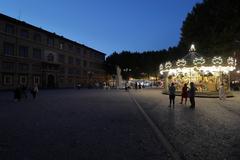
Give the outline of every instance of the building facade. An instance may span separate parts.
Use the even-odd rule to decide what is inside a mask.
[[[10,89],[14,88],[18,85],[24,85],[30,87],[36,84],[41,88],[60,88],[73,87],[79,84],[86,85],[98,82],[103,82],[105,77],[105,72],[103,66],[105,59],[105,54],[96,50],[73,41],[58,35],[26,23],[7,16],[0,13],[0,89]]]

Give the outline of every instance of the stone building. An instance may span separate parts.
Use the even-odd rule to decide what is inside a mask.
[[[105,72],[103,68],[103,64],[105,59],[105,54],[96,50],[73,41],[58,35],[19,20],[0,14],[0,89],[10,89],[15,88],[18,84],[30,87],[37,83],[40,88],[56,88],[75,87],[78,83],[85,85],[97,82],[104,82]]]

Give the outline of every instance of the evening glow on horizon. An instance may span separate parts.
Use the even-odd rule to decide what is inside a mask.
[[[185,0],[181,1],[177,0],[171,0],[167,1],[159,0],[100,0],[50,0],[33,1],[27,0],[10,0],[1,0],[0,11],[1,13],[14,18],[19,19],[33,25],[57,34],[105,53],[109,55],[115,51],[120,52],[124,50],[135,52],[136,51],[140,52],[147,51],[166,49],[177,45],[180,37],[180,30],[183,22],[188,12],[191,12],[193,6],[197,3],[203,2],[200,0]]]

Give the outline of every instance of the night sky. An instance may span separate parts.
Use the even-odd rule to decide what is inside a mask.
[[[200,2],[203,0],[119,0],[0,0],[0,12],[11,17],[22,20],[35,26],[40,27],[49,31],[78,42],[105,53],[108,55],[115,51],[120,52],[123,50],[140,52],[145,51],[166,49],[169,47],[177,45],[180,37],[180,30],[183,22],[188,12],[190,12],[195,4]]]

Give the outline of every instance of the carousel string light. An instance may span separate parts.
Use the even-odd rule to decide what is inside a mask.
[[[172,63],[169,61],[165,63],[165,67],[166,69],[170,69],[172,67]]]
[[[163,75],[163,68],[164,70],[163,64],[160,64],[159,67],[160,74]]]
[[[176,63],[176,64],[178,67],[182,67],[186,66],[187,62],[185,59],[178,59]]]
[[[193,64],[196,65],[201,65],[205,64],[205,59],[202,57],[198,58],[196,58],[193,60]]]
[[[161,63],[159,66],[159,70],[162,71],[163,69],[163,65]]]
[[[216,57],[218,56],[214,56],[212,60],[212,63],[215,65],[221,65],[223,62],[223,60],[220,56]]]
[[[233,57],[228,57],[227,61],[228,65],[235,65],[235,61],[236,62]]]

